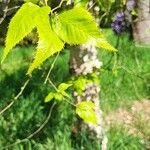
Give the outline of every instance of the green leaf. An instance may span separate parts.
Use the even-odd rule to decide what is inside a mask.
[[[91,102],[84,101],[80,103],[76,106],[76,113],[86,122],[90,122],[94,124],[97,124],[97,121],[96,114],[94,110],[95,106],[95,104]]]
[[[81,7],[86,7],[86,6],[88,2],[88,0],[74,0],[74,5],[77,6],[81,6],[79,7],[83,6]]]
[[[34,20],[35,16],[40,8],[40,7],[34,4],[29,2],[22,5],[22,6],[11,20],[9,25],[7,34],[5,48],[3,54],[1,63],[2,63],[11,49],[18,43],[28,34],[30,33],[35,26],[35,24]]]
[[[85,89],[86,84],[90,81],[89,80],[81,76],[82,77],[78,77],[78,79],[74,81],[74,87],[78,94],[82,94]]]
[[[71,97],[69,94],[64,91],[60,91],[61,94],[66,97],[70,99]]]
[[[63,95],[62,97],[61,93],[55,93],[55,95],[54,95],[56,100],[60,101],[63,100]]]
[[[89,38],[93,37],[94,38],[100,38],[101,36],[101,34],[97,26],[96,25],[95,21],[91,14],[85,9],[80,7],[76,7],[72,9],[64,12],[56,16],[55,17],[53,20],[53,27],[58,36],[65,42],[71,44],[80,44],[85,43],[87,42]]]
[[[46,96],[44,101],[46,102],[50,102],[55,96],[55,93],[51,92]]]
[[[64,91],[67,90],[71,85],[72,87],[72,84],[62,83],[58,86],[58,90],[60,91]]]
[[[98,40],[97,38],[96,47],[106,49],[110,51],[115,52],[118,50],[115,48],[110,44],[109,44],[105,38],[99,38]]]
[[[64,46],[63,42],[59,39],[55,33],[55,32],[52,31],[49,20],[49,15],[50,11],[49,7],[44,6],[39,12],[38,16],[36,18],[36,24],[39,35],[39,40],[37,49],[35,57],[33,62],[30,66],[27,73],[28,74],[30,75],[34,69],[38,67],[41,64],[48,58],[58,51],[62,50],[63,46]]]

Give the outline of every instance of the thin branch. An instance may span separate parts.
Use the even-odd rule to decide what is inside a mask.
[[[19,141],[6,146],[0,149],[1,150],[3,150],[14,146],[21,143],[25,142],[33,137],[41,131],[49,121],[51,117],[52,111],[54,107],[56,104],[57,103],[53,103],[53,104],[50,109],[49,113],[46,119],[36,131],[31,134],[27,137]]]
[[[89,7],[88,10],[89,11],[95,6],[97,2],[95,2],[92,4],[93,5]]]
[[[28,79],[21,88],[20,92],[14,97],[13,101],[8,104],[5,108],[0,111],[0,115],[1,115],[12,106],[17,99],[21,96],[24,91],[26,87],[29,82],[29,79]]]
[[[61,8],[62,5],[65,0],[61,0],[58,6],[53,9],[52,9],[51,13],[52,13],[56,10],[60,8]]]
[[[2,24],[2,23],[5,19],[7,15],[8,9],[8,5],[10,1],[11,0],[7,0],[5,10],[4,8],[4,12],[3,16],[0,21],[0,24]]]
[[[58,52],[50,68],[48,73],[44,82],[44,84],[46,84],[52,70],[53,69],[56,62],[60,53],[61,52]]]
[[[17,94],[18,95],[14,97],[14,100],[17,100],[22,94],[25,88],[29,82],[29,79],[28,79],[21,88],[20,92]]]
[[[61,93],[60,91],[60,93],[61,95],[66,102],[70,104],[75,107],[77,106],[69,101],[69,100],[73,100],[71,98],[67,97],[62,94]],[[59,90],[55,85],[50,79],[49,77],[48,80],[49,82],[58,93],[59,91]]]
[[[10,8],[6,10],[5,8],[4,12],[8,11],[6,12],[16,9],[17,9],[21,6],[15,6],[11,8]]]
[[[8,105],[3,109],[0,111],[0,115],[1,115],[7,110],[14,104],[14,101],[13,101],[8,104],[10,105]]]

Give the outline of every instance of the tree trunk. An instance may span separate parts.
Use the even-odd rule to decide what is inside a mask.
[[[82,100],[91,101],[95,104],[95,111],[97,119],[98,124],[96,125],[90,123],[84,124],[80,127],[85,129],[85,128],[89,129],[90,132],[89,132],[93,137],[97,137],[101,145],[101,149],[104,150],[108,149],[107,148],[107,139],[103,125],[103,121],[102,112],[100,108],[100,104],[99,97],[100,87],[99,83],[95,80],[93,78],[92,82],[86,84],[84,88],[83,92],[81,95],[76,92],[78,91],[74,91],[74,96],[76,100],[76,103],[78,103],[82,101]],[[98,77],[96,77],[98,80],[99,70],[102,64],[98,59],[97,54],[97,50],[90,42],[89,44],[83,45],[76,47],[73,48],[71,54],[71,70],[72,70],[74,75],[77,76],[92,76],[93,74],[93,73]]]
[[[150,45],[150,0],[138,0],[137,5],[137,9],[138,15],[137,19],[133,22],[133,34],[135,42],[139,44],[146,44]]]
[[[95,104],[95,112],[98,124],[96,125],[90,123],[84,124],[84,122],[82,126],[83,128],[88,127],[86,128],[90,131],[89,133],[98,139],[100,144],[101,144],[101,148],[102,150],[106,150],[107,148],[107,142],[108,142],[103,125],[103,121],[102,112],[100,105],[100,96],[99,98],[100,87],[99,82],[96,81],[99,79],[99,71],[102,64],[103,63],[99,61],[98,56],[97,49],[92,45],[92,41],[90,41],[90,42],[84,45],[78,46],[79,47],[74,47],[71,54],[71,71],[72,69],[74,75],[77,76],[93,76],[93,73],[97,80],[93,79],[92,82],[86,84],[84,88],[84,92],[80,95],[76,92],[78,91],[74,91],[74,96],[76,100],[76,103],[78,103],[82,101],[82,100],[91,101]],[[95,17],[97,24],[98,26],[100,21],[99,16],[99,7],[95,5],[97,3],[93,0],[90,0],[88,4],[89,9],[91,12]]]
[[[94,74],[98,80],[99,72],[99,70],[102,64],[99,60],[98,57],[97,50],[90,42],[87,44],[76,47],[73,48],[71,55],[71,70],[72,70],[74,75],[79,77],[82,76],[91,76]],[[83,123],[81,127],[85,128],[85,127],[91,132],[89,132],[93,137],[97,137],[101,145],[101,149],[104,150],[108,149],[107,148],[107,139],[104,128],[103,127],[103,121],[102,112],[100,108],[100,102],[99,97],[100,87],[99,82],[93,79],[92,82],[86,84],[83,91],[82,95],[78,94],[76,90],[74,93],[74,96],[76,100],[76,103],[78,103],[82,101],[82,100],[91,101],[95,104],[95,111],[97,119],[98,124],[96,125],[90,123],[84,124]],[[95,4],[96,3],[92,0],[91,0],[88,5],[90,9],[90,10],[93,14],[94,15],[98,25],[99,25],[99,16],[98,18],[99,13],[99,9],[93,9],[97,7],[98,6],[94,6]]]

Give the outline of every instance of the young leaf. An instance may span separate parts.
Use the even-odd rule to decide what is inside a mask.
[[[76,106],[76,113],[86,122],[90,122],[94,124],[97,124],[97,120],[95,112],[93,109],[95,108],[95,104],[91,102],[88,102],[84,101],[80,103]]]
[[[37,17],[36,18],[36,24],[39,36],[39,40],[37,49],[35,57],[33,62],[30,66],[27,73],[28,74],[30,75],[34,69],[38,67],[41,64],[48,58],[55,53],[61,50],[63,50],[62,49],[64,45],[63,43],[52,30],[50,25],[49,18],[48,14],[49,16],[50,11],[49,7],[44,6],[39,12]]]
[[[10,50],[18,43],[28,34],[30,33],[35,26],[34,18],[40,8],[40,7],[36,5],[29,2],[22,5],[22,6],[11,20],[9,25],[7,34],[5,48],[3,54],[1,63],[2,62],[3,62]]]
[[[55,93],[55,99],[59,101],[61,101],[63,98],[64,97],[60,94],[62,93]]]
[[[78,79],[74,81],[74,87],[77,92],[77,93],[81,95],[85,89],[85,85],[90,81],[83,77],[78,77]]]
[[[65,97],[66,97],[70,99],[71,97],[69,94],[64,91],[60,91],[61,94]]]
[[[93,17],[91,15],[86,9],[80,7],[76,7],[72,9],[64,12],[60,14],[55,17],[53,23],[53,27],[58,36],[65,42],[71,44],[79,44],[86,43],[89,38],[91,37],[96,38],[100,38],[101,36],[101,34],[98,28],[97,27]]]
[[[118,50],[112,46],[112,45],[107,42],[108,41],[104,39],[106,38],[101,38],[97,39],[96,47],[105,49],[110,51],[115,52]]]
[[[60,91],[64,91],[67,90],[71,85],[72,87],[72,84],[61,83],[58,87],[59,92]]]
[[[44,101],[46,102],[50,102],[55,96],[55,93],[51,92],[46,96]]]

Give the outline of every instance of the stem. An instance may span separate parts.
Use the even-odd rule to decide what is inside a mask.
[[[13,98],[13,101],[8,104],[5,108],[0,111],[0,115],[1,115],[12,106],[17,99],[21,96],[26,87],[29,82],[29,79],[28,79],[21,88],[20,92]]]
[[[49,82],[58,93],[59,91],[52,81],[51,82],[50,77],[48,80]]]
[[[65,101],[75,107],[77,106],[69,101],[69,100],[73,100],[71,98],[67,97],[67,98],[62,94],[61,93],[60,91],[60,93],[62,96]],[[48,80],[49,82],[58,93],[59,91],[58,89],[53,82],[49,79]]]
[[[91,5],[88,9],[89,12],[95,5],[96,3],[95,1],[92,5],[92,7]]]
[[[4,12],[3,16],[0,21],[0,24],[2,24],[2,23],[5,19],[7,15],[8,9],[8,5],[10,1],[11,0],[7,0],[5,10],[4,8]]]
[[[22,94],[25,88],[29,82],[29,79],[28,79],[21,88],[20,92],[14,97],[14,100],[17,100]]]
[[[48,73],[44,82],[44,84],[46,84],[50,74],[52,70],[53,69],[56,62],[60,53],[61,52],[58,52],[50,68]]]
[[[58,6],[53,9],[52,9],[51,13],[52,13],[59,8],[61,8],[62,5],[65,0],[61,0]]]

